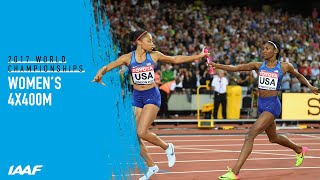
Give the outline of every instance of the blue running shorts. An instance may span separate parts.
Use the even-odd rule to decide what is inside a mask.
[[[262,112],[266,111],[272,113],[275,118],[279,117],[279,116],[281,112],[281,103],[278,97],[279,96],[272,96],[268,97],[258,97],[258,112],[259,116]]]
[[[157,87],[153,87],[153,88],[147,90],[141,91],[135,90],[134,88],[133,93],[133,101],[132,105],[137,107],[142,108],[147,104],[153,104],[160,108],[161,102],[161,97],[159,89]]]

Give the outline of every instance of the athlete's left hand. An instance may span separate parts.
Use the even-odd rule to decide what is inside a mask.
[[[202,57],[209,56],[211,54],[207,52],[208,53],[204,52],[204,51],[206,47],[207,46],[204,46],[201,53],[199,55]]]
[[[314,94],[318,95],[319,89],[317,87],[311,86],[309,88]]]

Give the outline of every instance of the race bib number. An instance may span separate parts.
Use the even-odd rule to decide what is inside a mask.
[[[279,74],[278,73],[268,72],[260,71],[259,76],[259,82],[258,87],[259,89],[272,90],[276,90],[277,87]]]
[[[154,81],[154,67],[151,65],[147,66],[139,67],[133,67],[132,70],[132,78],[134,83],[137,84],[152,84]]]

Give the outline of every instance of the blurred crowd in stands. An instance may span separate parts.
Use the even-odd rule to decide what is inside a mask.
[[[187,1],[177,2],[162,2],[158,0],[141,1],[135,0],[119,1],[107,0],[101,2],[99,8],[106,12],[111,27],[111,31],[119,41],[122,54],[135,50],[135,44],[129,38],[128,33],[137,30],[144,29],[152,34],[157,50],[167,55],[187,55],[198,54],[204,46],[208,47],[212,60],[218,63],[234,65],[263,60],[260,56],[261,47],[267,40],[278,40],[282,45],[280,61],[289,62],[314,85],[320,87],[319,58],[320,53],[319,46],[320,39],[319,20],[320,20],[317,9],[313,9],[308,17],[304,17],[298,14],[291,14],[281,9],[274,9],[270,6],[263,6],[259,9],[253,9],[246,7],[214,7],[197,0],[191,3]],[[199,85],[211,84],[213,76],[209,73],[204,59],[200,59],[194,62],[180,65],[159,63],[156,72],[160,84],[179,78],[180,82],[176,87],[176,91],[190,91],[194,93]],[[249,93],[257,87],[257,72],[226,73],[226,76],[229,80],[229,85],[241,85],[244,91]],[[286,74],[282,82],[282,89],[286,92],[309,92],[308,88],[300,84],[297,78]]]

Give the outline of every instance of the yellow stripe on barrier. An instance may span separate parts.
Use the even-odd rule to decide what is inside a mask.
[[[225,130],[229,130],[234,129],[234,126],[222,126],[222,129]]]
[[[214,126],[213,120],[198,120],[198,128],[213,128]]]
[[[299,125],[297,126],[301,129],[307,129],[307,125]]]

